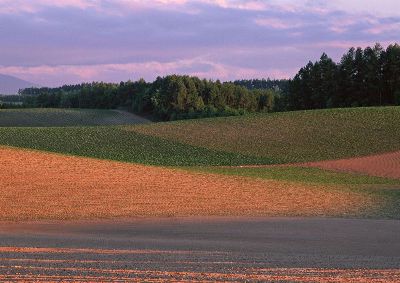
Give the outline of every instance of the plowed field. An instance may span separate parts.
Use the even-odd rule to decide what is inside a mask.
[[[93,159],[68,156],[9,148],[0,148],[0,220],[9,220],[13,221],[47,219],[52,220],[109,218],[120,217],[179,216],[285,216],[332,216],[355,215],[375,206],[369,196],[333,187],[254,179],[236,176],[226,176],[203,173],[193,173],[179,170]]]
[[[346,159],[326,161],[306,163],[305,166],[315,167],[319,168],[344,172],[351,172],[364,174],[374,176],[393,178],[400,179],[400,151],[395,152],[363,157]]]

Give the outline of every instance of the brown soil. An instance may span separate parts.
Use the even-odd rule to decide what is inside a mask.
[[[365,174],[373,176],[385,177],[392,178],[400,179],[400,151],[395,152],[363,157],[338,160],[305,163],[304,166],[313,167],[330,170],[345,172],[351,172]]]
[[[10,148],[0,147],[0,221],[63,220],[127,217],[203,216],[326,216],[353,215],[366,208],[372,206],[372,201],[365,196],[331,187],[311,186],[265,180],[256,180],[248,178],[195,173],[179,170],[68,156]]]
[[[348,283],[352,282],[367,283],[374,283],[399,282],[400,276],[400,269],[352,269],[322,268],[293,268],[239,267],[232,267],[224,271],[181,271],[161,270],[157,268],[131,268],[105,267],[111,265],[127,265],[132,264],[132,260],[128,261],[105,259],[68,259],[65,255],[79,255],[79,257],[90,254],[103,255],[129,254],[146,256],[155,255],[162,257],[166,255],[185,254],[192,256],[198,254],[203,258],[212,257],[215,252],[155,250],[114,250],[92,249],[60,248],[1,247],[0,252],[6,255],[0,259],[0,281],[13,282],[118,282],[214,282],[226,282],[231,281],[240,282],[323,282]],[[207,267],[207,261],[176,259],[176,263],[183,266],[203,265]],[[228,261],[219,261],[215,263],[229,266],[236,263]],[[135,259],[137,265],[150,262]],[[163,264],[165,258],[158,263]]]
[[[0,275],[0,281],[7,282],[193,282],[283,282],[342,283],[388,283],[399,282],[400,274],[398,269],[381,270],[377,269],[368,270],[362,269],[353,270],[349,269],[330,269],[308,268],[273,268],[263,269],[255,268],[247,270],[242,273],[233,273],[229,274],[225,273],[189,272],[177,272],[153,270],[122,269],[118,270],[113,269],[87,268],[57,268],[32,266],[28,268],[20,266],[12,267],[16,274]],[[56,272],[90,274],[96,273],[96,275],[38,275],[41,273],[58,273]],[[21,275],[19,272],[29,270],[30,275]],[[9,268],[0,264],[0,270]],[[35,275],[31,273],[40,273]]]

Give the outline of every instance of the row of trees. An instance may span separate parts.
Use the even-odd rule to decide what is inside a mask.
[[[121,107],[131,107],[134,112],[154,115],[157,119],[168,120],[225,115],[238,115],[246,112],[267,111],[276,111],[280,100],[282,92],[278,89],[249,89],[243,86],[229,82],[221,83],[220,81],[202,80],[196,77],[172,75],[163,78],[159,77],[152,83],[148,83],[143,80],[123,82],[119,84],[99,83],[94,82],[71,86],[65,86],[57,88],[34,88],[24,89],[20,93],[24,98],[24,104],[28,107],[51,107],[74,108],[98,108],[103,109]]]
[[[396,44],[388,46],[385,51],[378,43],[374,47],[360,48],[351,48],[342,58],[340,62],[336,63],[324,53],[318,61],[314,63],[310,62],[298,72],[292,80],[242,80],[221,83],[220,81],[202,80],[196,77],[172,75],[157,79],[151,83],[146,82],[142,79],[134,82],[130,81],[118,84],[97,82],[66,86],[55,88],[29,88],[20,92],[24,99],[24,105],[28,107],[105,108],[127,107],[138,113],[151,114],[160,120],[167,120],[225,115],[238,115],[246,112],[267,111],[277,111],[342,107],[386,105],[400,105],[400,46]]]
[[[304,67],[303,67],[289,84],[288,99],[287,103],[288,109],[316,109],[336,107],[348,107],[389,105],[400,104],[400,46],[396,44],[388,46],[385,51],[378,43],[374,47],[360,48],[352,48],[342,57],[341,62],[337,64],[325,54],[321,56],[320,60],[314,63],[310,62]]]
[[[237,85],[243,86],[250,90],[259,89],[272,89],[278,91],[287,92],[289,85],[289,80],[284,79],[278,80],[274,80],[267,78],[269,79],[258,79],[242,80],[238,80],[234,81],[234,84]]]
[[[22,107],[23,103],[23,100],[21,96],[11,95],[0,95],[0,109],[7,108],[13,108]]]

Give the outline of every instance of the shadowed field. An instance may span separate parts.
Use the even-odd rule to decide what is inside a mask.
[[[0,181],[1,185],[0,204],[0,220],[77,219],[147,216],[285,216],[362,216],[371,214],[385,204],[381,201],[361,192],[353,192],[342,187],[317,184],[307,184],[247,178],[238,176],[227,176],[204,173],[187,172],[182,170],[65,156],[54,154],[9,148],[0,148]]]
[[[4,109],[0,110],[0,127],[56,127],[79,126],[90,126],[125,125],[149,123],[149,121],[138,116],[125,111],[113,110],[81,109],[58,109],[46,108],[44,109]]]

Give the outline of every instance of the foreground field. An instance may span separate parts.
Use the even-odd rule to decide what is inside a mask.
[[[0,110],[0,127],[56,127],[77,126],[122,125],[126,125],[148,123],[149,121],[140,117],[127,112],[116,110],[101,110],[79,109],[56,109],[47,108],[43,109],[14,109]]]
[[[400,221],[378,220],[301,218],[219,218],[215,219],[183,218],[121,221],[107,221],[68,223],[42,223],[0,224],[0,282],[217,282],[286,282],[379,283],[400,282],[400,243],[398,239],[400,228]]]
[[[356,216],[363,217],[379,215],[384,211],[388,217],[398,217],[389,211],[385,211],[387,200],[379,194],[366,193],[362,191],[353,191],[345,187],[254,179],[237,176],[227,176],[204,173],[197,173],[178,170],[66,156],[8,148],[0,148],[0,172],[1,193],[0,202],[0,220],[10,220],[15,221],[49,219],[55,220],[158,216]]]
[[[360,163],[343,164],[339,161],[303,164],[307,162],[400,150],[400,108],[369,108],[287,113],[131,126],[83,127],[0,127],[0,144],[16,147],[0,147],[0,282],[52,282],[56,281],[107,282],[135,281],[176,282],[232,281],[237,282],[399,282],[399,257],[400,181],[393,174],[373,176],[375,172],[397,172],[397,163],[379,162],[388,158],[361,158],[361,164],[378,162],[374,172],[354,170]],[[336,165],[335,170],[346,168],[345,172],[323,170],[325,164]],[[316,167],[293,166],[292,162]],[[354,171],[369,175],[347,173]]]

